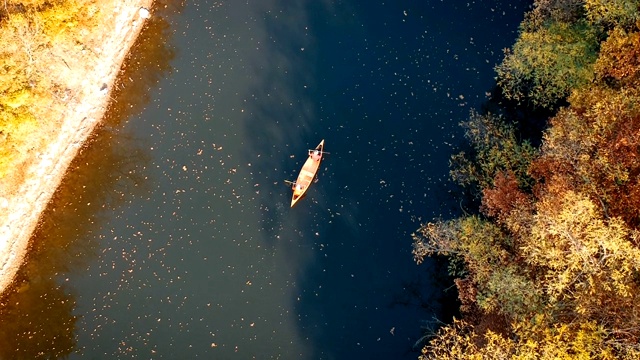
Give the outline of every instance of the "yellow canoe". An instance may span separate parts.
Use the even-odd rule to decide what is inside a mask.
[[[308,156],[295,182],[292,187],[293,193],[291,204],[291,208],[304,196],[316,175],[320,165],[323,156],[324,142],[324,138],[314,150],[308,150]]]

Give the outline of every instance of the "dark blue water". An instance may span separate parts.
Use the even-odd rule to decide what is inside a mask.
[[[51,207],[37,238],[34,253],[20,278],[23,284],[7,301],[1,317],[18,325],[0,333],[1,358],[25,357],[35,354],[76,359],[129,358],[178,359],[416,359],[415,343],[426,320],[448,316],[447,288],[434,261],[416,267],[411,255],[411,234],[422,221],[449,216],[459,210],[449,195],[448,159],[462,139],[458,123],[466,119],[470,109],[480,107],[494,84],[493,66],[501,60],[502,49],[514,43],[517,27],[529,2],[388,1],[266,0],[225,2],[161,3],[130,62],[106,125],[79,159]],[[329,152],[307,197],[290,210],[290,191],[283,180],[294,180],[307,152],[323,138]]]

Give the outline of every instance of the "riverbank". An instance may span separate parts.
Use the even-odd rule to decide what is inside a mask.
[[[47,118],[40,121],[49,125],[48,138],[38,146],[31,148],[23,168],[15,169],[21,173],[18,182],[4,181],[0,188],[0,265],[0,295],[10,287],[28,251],[30,238],[37,226],[41,215],[61,182],[70,164],[102,119],[110,101],[110,95],[121,67],[130,49],[135,42],[149,14],[154,0],[126,0],[128,1],[98,2],[101,11],[106,15],[98,26],[88,29],[85,37],[92,46],[56,47],[49,50],[57,61],[51,61],[48,71],[55,76],[57,86],[64,90],[58,104],[49,107]]]

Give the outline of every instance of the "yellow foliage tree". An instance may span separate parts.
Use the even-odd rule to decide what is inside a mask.
[[[589,20],[595,23],[602,24],[608,26],[628,26],[633,25],[636,21],[640,20],[640,13],[638,4],[636,0],[584,0],[584,7],[587,13],[586,15]]]
[[[603,286],[605,290],[613,292],[612,296],[623,297],[631,296],[630,289],[635,288],[633,275],[640,270],[640,250],[632,246],[629,240],[630,231],[619,218],[611,218],[606,221],[590,199],[583,195],[568,190],[561,199],[544,199],[537,204],[538,211],[529,238],[522,251],[530,264],[548,269],[546,275],[546,289],[551,298],[556,300],[565,296],[577,297],[580,293],[587,297],[592,295],[594,286]]]
[[[442,328],[422,350],[419,360],[591,360],[636,359],[640,353],[635,349],[625,349],[622,353],[615,343],[608,342],[608,333],[592,322],[548,325],[535,318],[527,321],[515,322],[512,326],[512,336],[507,336],[489,330],[480,336],[474,326],[462,320],[454,319],[453,323]]]

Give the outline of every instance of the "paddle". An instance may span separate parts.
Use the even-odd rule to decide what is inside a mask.
[[[317,150],[315,149],[308,149],[308,152],[311,153],[315,152]],[[320,151],[320,154],[331,154],[328,152]]]

